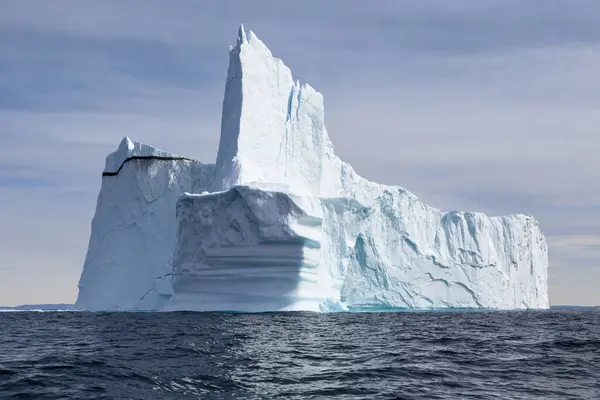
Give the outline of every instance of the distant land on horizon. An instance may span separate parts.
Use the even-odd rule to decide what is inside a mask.
[[[14,306],[10,307],[6,306],[0,306],[0,311],[12,310],[16,311],[23,310],[68,310],[72,309],[73,305],[74,304],[59,303],[57,304],[27,304]]]
[[[551,306],[550,309],[600,309],[600,306],[589,306],[569,305],[554,305],[556,306]]]

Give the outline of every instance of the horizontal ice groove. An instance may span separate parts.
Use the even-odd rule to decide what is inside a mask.
[[[342,162],[336,155],[324,123],[323,96],[308,85],[294,80],[291,72],[250,30],[247,34],[241,26],[235,46],[231,47],[223,105],[220,141],[215,165],[183,158],[125,138],[116,152],[108,155],[75,308],[97,310],[273,311],[284,310],[335,311],[401,308],[415,309],[466,308],[513,309],[548,308],[547,272],[548,262],[546,241],[535,218],[522,215],[494,217],[468,212],[442,212],[424,204],[404,188],[375,184],[358,175],[349,164]]]

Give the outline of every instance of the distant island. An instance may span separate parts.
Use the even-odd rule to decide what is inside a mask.
[[[587,306],[569,305],[555,305],[550,307],[550,309],[554,310],[559,309],[600,309],[600,306]]]
[[[39,310],[46,311],[69,310],[73,309],[73,304],[59,303],[57,304],[29,304],[21,305],[10,307],[4,307],[0,306],[0,311],[32,311]]]

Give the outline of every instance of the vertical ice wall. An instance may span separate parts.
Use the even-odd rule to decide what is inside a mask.
[[[167,306],[168,310],[191,310],[208,311],[223,310],[246,311],[303,310],[319,311],[319,304],[329,296],[327,284],[319,276],[319,255],[322,232],[321,225],[322,221],[319,201],[315,198],[292,198],[281,192],[266,192],[256,188],[237,186],[229,191],[200,195],[184,195],[177,204],[178,228],[178,241],[174,257],[173,296]]]
[[[264,182],[282,185],[302,194],[318,196],[322,194],[323,176],[327,176],[324,168],[332,169],[329,173],[339,174],[339,162],[333,153],[333,146],[325,130],[323,96],[308,85],[293,80],[291,71],[280,59],[273,57],[269,49],[250,31],[247,36],[244,29],[240,27],[237,43],[230,51],[230,61],[223,104],[221,134],[216,164],[216,183],[220,189],[227,189],[234,185],[255,182]],[[331,184],[336,180],[328,179],[326,183]],[[325,192],[333,190],[326,185]]]
[[[117,151],[108,155],[93,221],[88,250],[79,284],[79,294],[75,306],[79,309],[98,310],[156,308],[170,297],[172,268],[172,256],[176,238],[175,203],[184,191],[201,191],[206,189],[212,176],[213,166],[165,152],[144,144],[124,138]]]
[[[548,258],[546,241],[536,220],[529,216],[517,215],[502,217],[489,217],[481,213],[455,212],[444,213],[423,204],[413,195],[403,190],[386,189],[375,201],[355,243],[353,257],[349,265],[341,297],[349,305],[356,309],[386,307],[419,308],[498,308],[503,309],[526,308],[548,308],[547,274]]]

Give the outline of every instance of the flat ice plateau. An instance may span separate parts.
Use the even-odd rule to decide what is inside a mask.
[[[216,164],[208,164],[175,155],[126,138],[106,162],[86,259],[80,281],[76,309],[120,310],[275,311],[279,310],[348,311],[397,308],[418,309],[460,308],[513,309],[548,308],[548,261],[546,241],[535,218],[522,215],[493,217],[471,212],[442,212],[426,205],[405,189],[369,182],[336,156],[325,126],[323,96],[311,87],[294,80],[291,72],[256,36],[240,27],[236,45],[231,47],[222,114],[221,133]]]

